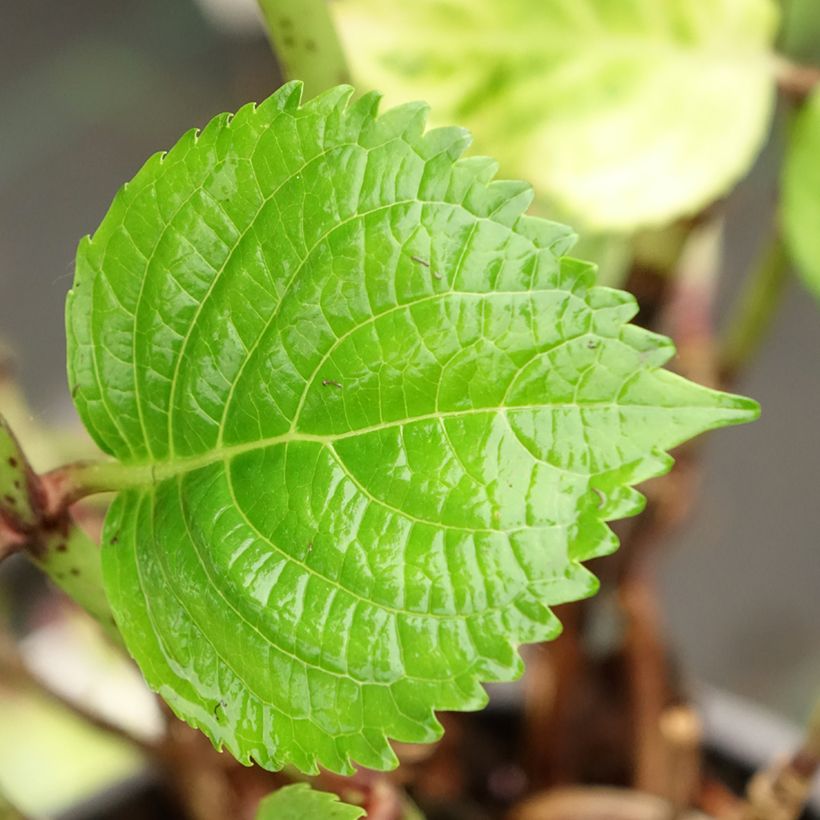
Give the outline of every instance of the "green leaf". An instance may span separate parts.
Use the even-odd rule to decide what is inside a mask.
[[[341,802],[336,794],[314,790],[308,784],[300,783],[281,788],[262,800],[255,820],[357,820],[365,815],[365,811],[361,808]]]
[[[443,121],[463,123],[474,132],[479,149],[499,158],[504,173],[529,177],[538,192],[587,229],[626,230],[660,224],[696,211],[727,191],[749,169],[766,135],[774,100],[770,47],[777,27],[777,5],[771,0],[526,0],[341,0],[333,4],[354,73],[362,82],[389,92],[389,103],[424,97]]]
[[[605,235],[601,234],[585,234],[573,249],[576,256],[587,259],[595,264],[597,272],[597,283],[608,287],[619,288],[625,286],[634,259],[633,244],[627,236],[616,234]]]
[[[787,246],[807,286],[820,298],[820,90],[816,90],[796,116],[791,133],[783,171],[782,220]]]
[[[122,463],[108,472],[119,489],[104,526],[103,562],[107,590],[123,637],[147,678],[178,714],[244,761],[350,772],[353,762],[382,769],[397,762],[387,739],[426,743],[441,736],[434,710],[475,710],[487,703],[482,681],[511,680],[523,671],[517,645],[555,637],[560,625],[548,606],[591,595],[598,583],[579,562],[615,550],[617,540],[603,522],[639,511],[643,498],[629,486],[670,469],[668,449],[705,430],[754,418],[756,403],[694,385],[659,368],[673,353],[671,342],[627,323],[637,310],[630,295],[594,285],[593,266],[562,257],[575,238],[567,227],[523,215],[532,193],[524,183],[491,181],[496,166],[489,158],[460,158],[469,138],[460,128],[424,132],[426,106],[412,103],[376,117],[377,96],[367,95],[346,108],[352,89],[340,86],[299,107],[299,86],[290,83],[265,102],[213,120],[200,134],[190,132],[166,155],[157,155],[121,190],[93,238],[82,241],[67,307],[70,382],[81,417],[101,447]]]

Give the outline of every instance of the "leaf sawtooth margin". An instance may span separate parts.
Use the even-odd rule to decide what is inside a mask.
[[[486,157],[461,158],[470,138],[462,129],[425,130],[426,106],[412,103],[377,116],[377,94],[350,102],[351,88],[337,87],[301,105],[299,83],[290,83],[262,104],[215,118],[202,132],[188,132],[168,154],[155,155],[117,196],[96,234],[81,243],[67,309],[69,380],[81,418],[100,446],[122,463],[123,485],[107,516],[103,536],[104,579],[118,626],[147,680],[181,717],[245,763],[351,772],[355,764],[384,769],[397,764],[389,739],[429,743],[442,733],[434,711],[480,709],[487,701],[482,682],[511,680],[522,672],[519,644],[555,638],[561,627],[549,606],[592,595],[598,582],[580,562],[615,550],[618,542],[604,522],[639,512],[644,500],[632,485],[670,469],[669,449],[702,431],[754,418],[755,402],[697,386],[661,368],[674,352],[670,341],[628,323],[638,309],[631,295],[594,285],[595,266],[565,257],[575,238],[570,228],[525,215],[532,193],[525,183],[492,180],[497,165]]]

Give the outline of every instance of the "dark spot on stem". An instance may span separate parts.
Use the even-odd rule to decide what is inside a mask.
[[[56,550],[59,552],[66,552],[67,550],[67,544],[62,542],[61,543],[57,545]]]
[[[70,572],[72,576],[77,577],[79,577],[81,573],[80,574],[80,570],[77,568],[71,568]]]
[[[306,50],[310,53],[316,52],[316,42],[311,39],[307,39],[305,43]]]
[[[8,458],[8,463],[10,467],[15,468],[19,465],[17,459],[12,456]]]
[[[283,45],[287,48],[292,48],[295,44],[295,39],[290,35],[285,35],[283,38]]]
[[[8,494],[4,495],[4,501],[8,503],[9,505],[14,506],[16,505],[16,499],[12,496]]]

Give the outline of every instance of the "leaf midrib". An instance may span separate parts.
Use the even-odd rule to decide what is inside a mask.
[[[438,411],[409,418],[403,418],[338,433],[318,434],[290,430],[275,436],[213,448],[201,454],[153,462],[133,462],[113,461],[95,465],[101,472],[105,486],[97,487],[96,491],[119,491],[149,486],[222,462],[227,463],[238,456],[282,444],[310,442],[332,447],[335,442],[424,421],[453,419],[485,414],[502,415],[518,412],[577,409],[582,410],[638,407],[643,410],[670,410],[675,408],[667,405],[643,404],[623,404],[615,400],[582,402],[540,402],[536,404],[485,407],[451,411]],[[688,413],[700,411],[714,413],[714,407],[686,407]]]

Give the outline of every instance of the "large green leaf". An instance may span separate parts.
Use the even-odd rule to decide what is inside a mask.
[[[699,387],[658,368],[674,353],[670,341],[626,323],[637,309],[629,294],[595,286],[592,265],[563,258],[574,236],[561,225],[523,215],[532,193],[522,182],[491,182],[496,166],[486,158],[459,159],[469,139],[461,129],[424,130],[426,107],[415,103],[376,117],[377,96],[367,95],[346,108],[351,89],[338,87],[299,108],[299,86],[290,83],[261,105],[214,119],[201,134],[190,132],[166,155],[156,155],[120,193],[93,238],[82,241],[67,307],[70,381],[80,415],[102,448],[122,462],[111,483],[122,488],[105,521],[103,552],[105,580],[117,621],[147,679],[180,715],[246,762],[351,771],[351,760],[379,769],[396,763],[387,739],[430,742],[441,734],[434,709],[478,709],[487,702],[481,681],[509,680],[522,672],[518,644],[555,637],[560,626],[548,606],[593,594],[597,582],[579,561],[613,551],[617,541],[603,521],[638,512],[643,498],[628,486],[670,468],[667,450],[700,431],[753,418],[756,403]]]
[[[791,133],[784,166],[782,207],[783,226],[789,250],[806,284],[820,299],[820,90],[816,90],[797,115]]]
[[[300,783],[281,788],[262,800],[255,820],[357,820],[366,814],[362,808],[340,802],[336,794],[314,790],[308,784]]]
[[[413,0],[341,0],[333,4],[358,82],[385,90],[391,103],[421,97],[430,100],[437,117],[468,126],[476,136],[478,147],[500,159],[503,173],[526,176],[569,217],[584,227],[620,230],[659,224],[692,212],[725,193],[750,167],[767,132],[774,96],[769,49],[777,26],[777,8],[773,0]]]

